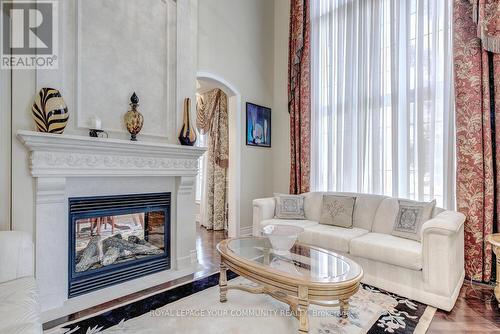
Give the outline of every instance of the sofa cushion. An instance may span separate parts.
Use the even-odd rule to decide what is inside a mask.
[[[276,194],[275,201],[276,201],[275,208],[275,218],[282,219],[305,219],[304,206],[304,197],[301,195],[294,195]]]
[[[418,241],[421,241],[421,231],[423,223],[430,219],[436,203],[435,199],[430,202],[421,202],[405,200],[399,200],[399,207],[398,214],[395,221],[392,233],[392,235]]]
[[[322,206],[323,195],[328,193],[318,192],[312,192],[303,194],[304,198],[304,208],[306,219],[319,222],[321,216]]]
[[[313,226],[307,227],[304,232],[299,235],[299,241],[303,243],[309,244],[323,248],[347,253],[349,250],[350,240],[368,233],[368,230],[357,228],[345,228],[319,224]]]
[[[1,316],[0,327],[0,333],[15,333],[16,330],[27,329],[26,333],[42,333],[40,314],[38,303],[38,299],[35,279],[32,277],[24,277],[19,279],[8,281],[0,284],[0,312]]]
[[[276,219],[267,219],[269,220],[264,220],[260,222],[260,227],[262,228],[266,226],[271,224],[282,225],[289,225],[301,227],[305,229],[306,228],[320,224],[318,222],[307,220],[296,220]]]
[[[0,231],[0,262],[1,266],[0,271],[0,283],[12,280],[20,277],[29,276],[34,276],[34,249],[32,236],[26,232],[18,231]]]
[[[364,194],[357,194],[353,220],[353,226],[371,231],[372,229],[373,221],[379,206],[384,199],[388,197],[380,195]],[[356,193],[351,195],[356,196]]]
[[[399,198],[385,198],[380,204],[377,210],[373,221],[373,225],[371,231],[376,233],[391,234],[393,230],[394,226],[399,210]],[[435,206],[432,211],[431,218],[438,214],[444,210]]]
[[[305,198],[304,207],[305,215],[308,220],[319,221],[321,216],[323,195],[331,195],[352,196],[356,197],[356,201],[353,216],[353,226],[356,227],[368,230],[372,230],[372,224],[378,208],[382,201],[388,197],[380,195],[364,194],[344,192],[312,192],[303,194]]]
[[[335,195],[324,195],[323,198],[322,209],[322,213],[319,222],[321,224],[349,228],[353,228],[353,215],[356,197],[341,196]]]
[[[376,233],[368,233],[359,237],[352,239],[350,243],[350,254],[360,257],[410,269],[415,270],[422,270],[422,250],[421,243],[416,241],[402,238],[386,234]]]
[[[377,233],[387,234],[391,234],[393,229],[394,224],[399,210],[399,203],[397,198],[386,198],[381,202],[379,207],[377,210],[373,221],[373,225],[371,231]]]

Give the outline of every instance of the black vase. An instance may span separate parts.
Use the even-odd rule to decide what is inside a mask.
[[[190,109],[190,100],[191,99],[187,98],[184,101],[184,105],[183,124],[179,134],[178,138],[181,144],[181,145],[192,146],[195,144],[196,140],[197,139],[195,130],[191,127],[190,120],[189,107]]]

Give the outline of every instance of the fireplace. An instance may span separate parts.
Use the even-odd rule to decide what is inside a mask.
[[[170,193],[146,194],[69,198],[69,237],[68,294],[69,298],[156,272],[170,269],[170,213],[171,197]]]

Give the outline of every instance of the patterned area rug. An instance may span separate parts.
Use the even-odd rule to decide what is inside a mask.
[[[257,333],[262,334],[297,333],[297,320],[290,312],[288,306],[265,295],[256,295],[232,289],[228,293],[228,302],[219,304],[218,273],[200,280],[194,281],[74,323],[67,324],[45,331],[46,334],[101,333],[111,334],[122,333],[150,334],[157,333]],[[326,308],[312,305],[309,312],[310,333],[318,334],[391,333],[425,333],[434,315],[436,309],[363,284],[359,292],[350,299],[349,319],[340,319],[338,308]],[[249,281],[230,273],[231,284],[240,284],[253,285]]]

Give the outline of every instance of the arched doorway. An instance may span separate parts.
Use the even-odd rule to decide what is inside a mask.
[[[197,73],[197,79],[200,89],[205,90],[218,88],[225,92],[228,97],[229,135],[229,157],[228,180],[228,237],[236,237],[240,235],[240,207],[241,165],[241,137],[242,133],[241,110],[241,95],[234,86],[222,78],[214,74],[201,71]]]

